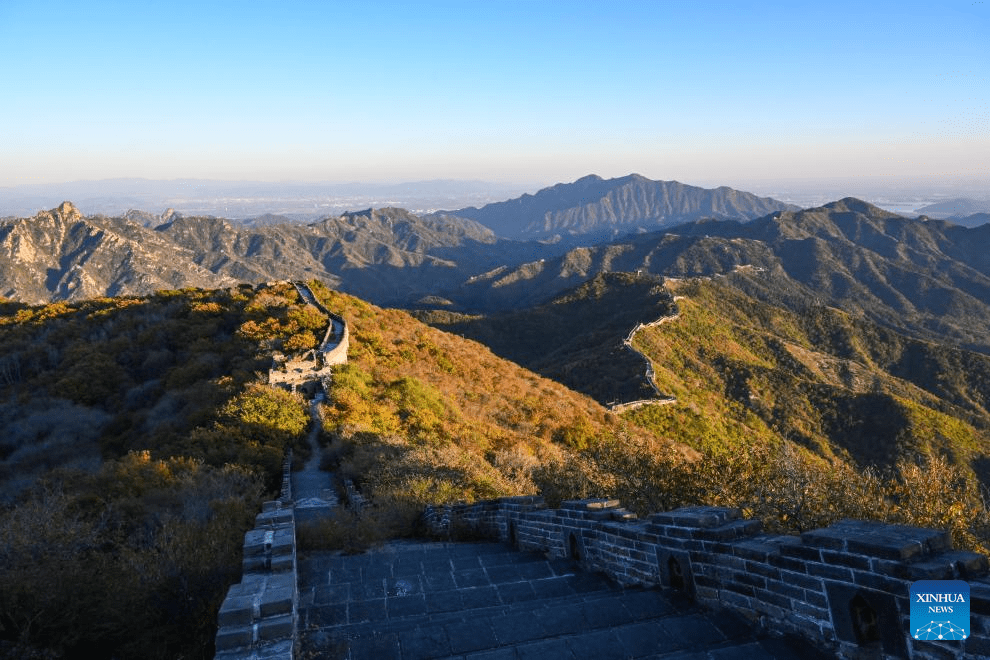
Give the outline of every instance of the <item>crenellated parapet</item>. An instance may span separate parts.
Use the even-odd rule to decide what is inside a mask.
[[[799,634],[834,650],[840,657],[959,658],[990,656],[990,585],[987,556],[953,549],[948,532],[869,521],[847,520],[799,535],[766,534],[759,520],[744,519],[738,509],[700,506],[653,514],[643,521],[619,506],[618,500],[590,499],[564,502],[559,509],[546,509],[540,497],[523,497],[427,508],[423,522],[434,534],[449,535],[460,531],[501,539],[523,550],[540,551],[556,557],[570,557],[625,584],[656,585],[680,590],[707,606],[734,610],[772,630]],[[909,636],[910,584],[924,579],[962,579],[971,586],[971,636],[964,642],[920,641]]]
[[[246,533],[243,546],[242,581],[230,588],[218,614],[218,631],[216,637],[216,657],[228,660],[291,660],[294,652],[298,614],[298,596],[295,511],[291,488],[291,465],[292,455],[290,449],[284,462],[282,489],[279,499],[264,503],[262,511],[256,516],[254,528]]]

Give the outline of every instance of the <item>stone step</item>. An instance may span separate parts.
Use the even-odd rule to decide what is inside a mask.
[[[434,575],[400,578],[383,578],[373,581],[331,584],[311,589],[302,595],[301,605],[305,607],[342,606],[358,607],[371,611],[390,612],[425,613],[433,614],[450,611],[461,611],[486,607],[510,606],[516,603],[553,601],[564,602],[570,599],[585,600],[600,595],[606,597],[612,595],[618,587],[608,579],[596,574],[570,572],[548,577],[528,579],[522,578],[493,583],[457,585],[457,578]]]
[[[353,660],[393,658],[397,660],[423,660],[428,658],[532,658],[541,660],[598,658],[607,659],[656,658],[689,660],[715,658],[722,660],[769,658],[784,660],[810,660],[811,656],[799,652],[776,640],[753,640],[748,627],[729,620],[720,626],[699,613],[668,615],[587,628],[584,621],[547,609],[548,618],[524,613],[492,620],[478,619],[404,629],[385,628],[361,637],[327,638],[322,649],[334,648],[338,657]]]
[[[499,552],[467,553],[438,556],[412,550],[388,553],[388,557],[380,557],[373,554],[350,557],[336,557],[329,560],[327,567],[330,581],[338,583],[366,581],[384,577],[400,577],[404,575],[431,575],[442,571],[453,572],[468,571],[480,569],[491,570],[498,574],[511,574],[512,569],[499,567],[546,565],[552,570],[545,575],[572,574],[581,570],[574,562],[566,559],[547,560],[542,554],[509,550],[506,546],[498,546]],[[520,568],[519,571],[527,571],[526,576],[537,576],[533,569]]]
[[[581,571],[579,564],[567,559],[548,559],[543,554],[519,552],[498,543],[396,543],[360,556],[321,555],[300,562],[300,647],[305,657],[360,658],[411,660],[430,658],[516,659],[647,658],[670,660],[722,660],[767,658],[811,660],[816,657],[813,649],[793,652],[777,641],[759,638],[749,623],[725,611],[714,617],[679,592],[645,587],[623,587],[601,575]]]
[[[429,608],[430,602],[425,602],[427,609],[421,609],[422,601],[411,603],[401,599],[386,602],[372,601],[349,602],[336,607],[305,612],[304,627],[318,626],[327,629],[346,630],[346,635],[359,637],[374,635],[386,625],[393,630],[413,629],[428,624],[445,624],[486,618],[517,618],[521,616],[542,618],[563,613],[583,622],[581,626],[590,628],[613,624],[620,621],[634,621],[675,611],[670,598],[655,590],[644,590],[570,595],[511,603],[487,603],[484,599],[466,605],[464,600],[439,608]]]

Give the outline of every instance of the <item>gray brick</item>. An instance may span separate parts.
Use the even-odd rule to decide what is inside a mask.
[[[940,559],[951,562],[956,566],[960,576],[966,579],[972,579],[977,577],[986,576],[990,568],[990,560],[984,555],[979,553],[964,551],[951,551],[943,553],[939,556]]]
[[[262,617],[267,617],[275,615],[288,613],[292,612],[295,590],[288,588],[267,589],[262,596],[260,604],[260,613]]]
[[[884,591],[898,596],[907,595],[910,587],[903,581],[869,572],[859,571],[853,571],[853,579],[856,584],[880,591]]]
[[[762,540],[746,540],[733,544],[732,551],[734,555],[761,562],[765,562],[770,555],[779,554],[779,547],[774,544],[768,543]]]
[[[765,564],[752,561],[747,561],[745,564],[745,570],[750,573],[763,576],[772,579],[780,579],[781,571],[777,568]]]
[[[951,562],[938,560],[917,563],[906,566],[906,574],[913,580],[949,580],[954,579],[955,573],[954,567]]]
[[[651,514],[647,519],[658,524],[697,528],[711,528],[720,526],[730,520],[735,520],[741,517],[741,510],[721,507],[714,507],[696,506],[694,507],[684,507],[668,512]]]
[[[723,582],[721,586],[723,592],[731,592],[751,597],[757,592],[754,586],[730,582]]]
[[[824,563],[863,570],[871,570],[871,558],[862,555],[858,555],[822,550],[821,557]]]
[[[815,590],[821,592],[823,588],[822,581],[820,577],[806,575],[801,573],[797,573],[788,571],[781,571],[780,577],[783,582],[807,589]]]
[[[222,626],[218,631],[215,639],[215,643],[217,651],[221,651],[247,647],[253,643],[253,629],[249,626]]]
[[[828,602],[827,598],[824,594],[806,589],[803,599],[805,602],[813,606],[821,608],[828,608]]]
[[[498,644],[491,626],[486,619],[465,622],[448,624],[445,628],[449,639],[452,653],[457,654],[494,648]]]
[[[795,613],[823,621],[828,621],[830,617],[828,610],[820,607],[816,607],[804,602],[794,601],[791,605]]]
[[[576,510],[580,511],[591,510],[599,510],[619,507],[620,503],[618,499],[598,498],[590,498],[579,500],[569,500],[561,503],[561,509],[568,510]]]
[[[266,588],[281,589],[296,589],[296,577],[293,575],[272,575],[265,582]]]
[[[964,644],[965,652],[967,656],[975,658],[986,657],[990,657],[990,639],[985,638],[971,637]]]
[[[779,555],[775,555],[768,558],[769,565],[794,572],[805,572],[805,561],[797,558]]]
[[[925,660],[955,660],[959,658],[959,652],[958,643],[946,643],[930,642],[919,640],[910,640],[915,648],[915,653],[921,652],[915,656],[925,658]],[[984,657],[979,655],[969,657]]]
[[[754,599],[764,603],[775,605],[788,610],[791,606],[791,600],[789,597],[763,589],[757,589],[754,595]]]
[[[254,596],[238,596],[232,597],[228,596],[221,605],[218,616],[218,622],[221,627],[228,626],[247,625],[251,624],[253,620],[254,604]]]
[[[803,600],[806,596],[806,589],[783,582],[777,581],[768,581],[766,584],[766,589],[785,597],[798,600]]]
[[[832,580],[848,582],[853,582],[852,570],[844,567],[838,567],[821,564],[810,563],[806,565],[806,570],[809,575],[826,578]]]
[[[284,616],[269,618],[263,620],[258,623],[258,634],[259,640],[273,640],[292,637],[295,629],[293,616],[289,615]]]
[[[730,591],[719,591],[719,600],[729,606],[745,609],[752,609],[752,601],[751,597],[740,594]]]
[[[803,533],[801,537],[803,543],[808,546],[836,550],[845,550],[848,532],[841,528],[833,527],[828,528],[818,529]]]
[[[693,537],[699,539],[729,541],[743,537],[758,534],[762,531],[762,523],[758,520],[735,520],[717,528],[699,528],[694,531]]]
[[[782,545],[780,548],[781,555],[785,557],[793,557],[805,561],[821,562],[821,549],[817,547],[794,544],[792,545]]]
[[[756,587],[763,588],[767,587],[767,581],[765,577],[758,575],[754,575],[743,572],[736,572],[732,578],[735,582]]]

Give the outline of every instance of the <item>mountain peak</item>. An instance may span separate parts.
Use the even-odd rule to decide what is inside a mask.
[[[870,216],[885,217],[895,215],[876,206],[860,199],[852,197],[847,197],[840,200],[826,204],[822,208],[838,212],[852,212]]]
[[[598,175],[594,174],[590,174],[580,178],[573,183],[578,184],[585,184],[602,182],[603,178]]]
[[[35,218],[42,219],[54,220],[63,222],[70,221],[77,221],[83,219],[83,215],[73,203],[69,201],[64,201],[58,207],[46,211],[42,211],[37,214]]]

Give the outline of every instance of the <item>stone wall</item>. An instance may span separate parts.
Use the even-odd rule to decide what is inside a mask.
[[[328,366],[347,363],[347,352],[349,345],[349,332],[347,324],[344,318],[334,313],[328,311],[324,309],[323,311],[332,319],[320,348],[324,351],[324,364]],[[330,341],[337,339],[334,333],[334,327],[339,324],[341,329],[339,341],[329,350],[325,350]]]
[[[269,385],[283,387],[292,391],[301,391],[311,397],[318,389],[318,383],[327,383],[332,373],[332,366],[346,363],[349,344],[349,331],[346,321],[343,317],[328,310],[316,298],[304,283],[292,282],[300,296],[306,303],[314,306],[330,319],[324,335],[317,348],[290,359],[277,353],[273,360],[273,366],[269,369],[268,380]]]
[[[428,508],[423,517],[428,529],[439,535],[455,535],[460,531],[501,539],[521,549],[574,558],[590,569],[604,572],[623,584],[659,585],[681,590],[707,606],[732,609],[770,629],[804,635],[845,658],[912,658],[939,659],[990,656],[990,584],[987,557],[976,553],[953,550],[948,532],[849,519],[799,536],[764,534],[760,520],[743,519],[737,509],[697,506],[654,514],[643,520],[619,507],[618,500],[599,499],[567,501],[558,509],[546,509],[540,497],[524,497]],[[971,583],[971,636],[964,642],[920,641],[909,636],[910,583],[923,579],[962,579]]]
[[[291,450],[283,465],[283,480],[280,499],[264,503],[262,512],[256,516],[255,527],[246,533],[243,548],[242,581],[230,588],[218,614],[218,631],[216,637],[216,658],[224,660],[292,660],[295,643],[298,603],[295,521],[291,488]]]
[[[218,614],[218,631],[216,637],[216,657],[225,660],[292,659],[295,645],[298,610],[296,539],[296,524],[291,482],[291,467],[292,455],[290,449],[284,462],[281,493],[278,500],[264,503],[262,512],[256,516],[255,527],[246,533],[243,548],[242,581],[230,588]],[[291,363],[287,372],[269,371],[269,383],[276,385],[322,384],[327,388],[331,365],[346,363],[349,344],[349,331],[344,318],[327,310],[315,297],[305,284],[293,283],[302,298],[331,318],[319,347],[320,359],[302,360],[299,364]]]
[[[331,321],[319,346],[319,350],[323,353],[323,365],[328,366],[347,363],[347,350],[349,346],[349,332],[346,321],[343,317],[328,310],[316,297],[304,282],[292,282],[299,293],[300,297],[308,303],[313,305],[323,313],[329,317]]]
[[[632,410],[648,405],[667,405],[676,403],[676,399],[668,396],[661,392],[656,383],[652,360],[633,346],[633,340],[636,334],[644,328],[655,327],[680,318],[680,311],[675,302],[673,309],[673,313],[646,324],[638,323],[628,334],[622,343],[626,348],[644,360],[646,365],[645,377],[647,382],[654,391],[658,398],[640,400],[622,403],[614,403],[609,406],[609,410],[616,413]]]

